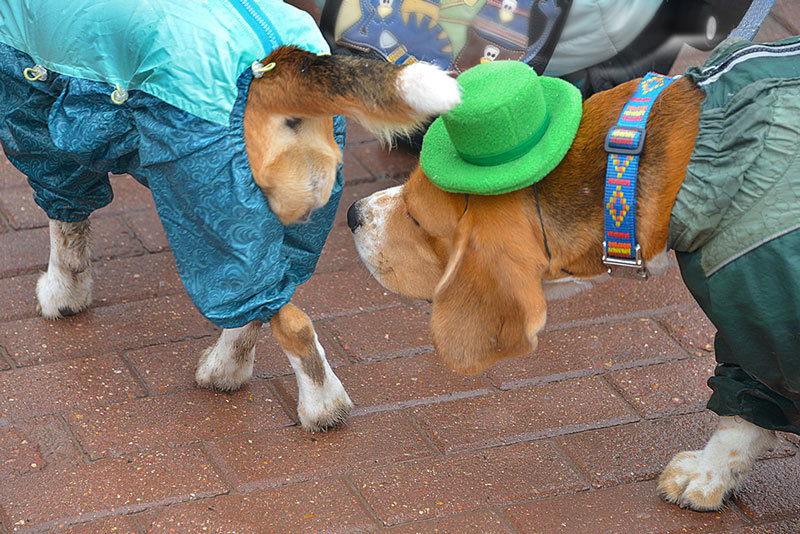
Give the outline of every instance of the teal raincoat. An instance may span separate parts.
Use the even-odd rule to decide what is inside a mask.
[[[342,188],[341,168],[328,204],[314,212],[308,222],[284,227],[272,213],[250,170],[243,135],[243,115],[252,73],[250,65],[281,45],[296,45],[315,53],[328,53],[328,47],[309,14],[276,0],[200,0],[194,3],[165,0],[112,1],[104,0],[6,0],[0,4],[0,141],[8,159],[30,179],[35,199],[52,220],[80,221],[113,199],[108,173],[127,173],[150,188],[185,287],[199,310],[221,328],[239,327],[253,320],[267,321],[312,274],[336,212]],[[344,144],[344,119],[336,117],[333,130],[340,147]]]

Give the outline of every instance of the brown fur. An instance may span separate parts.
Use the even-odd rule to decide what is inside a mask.
[[[279,47],[262,61],[262,65],[275,64],[273,68],[251,83],[244,114],[244,135],[249,161],[255,180],[268,199],[271,211],[286,225],[307,219],[311,212],[327,203],[335,181],[337,167],[343,160],[332,133],[332,116],[339,115],[354,117],[374,133],[384,138],[413,131],[428,117],[413,110],[398,91],[398,84],[403,75],[403,68],[382,61],[327,55],[316,55],[295,47]]]
[[[313,325],[310,319],[302,310],[291,304],[286,304],[272,318],[270,322],[274,338],[286,353],[298,357],[301,361],[303,370],[311,379],[315,383],[319,385],[323,384],[325,380],[325,369],[320,355],[317,349]]]
[[[455,254],[450,254],[455,264],[449,264],[444,272],[449,274],[434,294],[431,326],[436,347],[452,369],[467,373],[478,372],[498,359],[525,353],[536,344],[536,334],[545,323],[545,302],[540,281],[548,266],[540,235],[534,231],[536,227],[524,205],[525,194],[517,194],[508,198],[476,197],[470,199],[468,208],[461,218],[455,232]]]
[[[432,331],[438,353],[451,368],[464,372],[477,372],[501,358],[517,355],[535,349],[537,332],[544,326],[546,313],[541,281],[565,277],[564,269],[579,277],[592,277],[606,272],[602,262],[604,178],[607,157],[603,144],[608,129],[612,127],[639,81],[635,80],[596,95],[585,102],[580,127],[571,149],[559,166],[537,185],[541,211],[540,223],[532,188],[492,197],[472,195],[464,213],[465,195],[446,193],[433,186],[418,167],[388,210],[380,252],[362,258],[374,267],[376,276],[386,287],[401,294],[433,300]],[[637,231],[646,261],[665,250],[670,212],[694,146],[702,93],[686,78],[674,82],[655,103],[648,122],[647,146],[640,161],[637,216]],[[543,222],[552,258],[548,261],[541,228]],[[430,280],[440,279],[438,292]],[[366,232],[370,215],[364,214]]]
[[[607,131],[615,124],[624,105],[640,80],[633,80],[608,91],[596,94],[584,103],[583,116],[577,136],[565,160],[538,184],[543,219],[552,256],[548,279],[563,277],[562,268],[579,276],[590,277],[605,272],[601,262],[603,234],[603,203],[606,156],[603,144]],[[682,78],[673,83],[654,104],[648,121],[646,146],[639,163],[637,219],[637,231],[644,260],[650,260],[665,249],[670,212],[694,147],[700,106],[704,95],[688,79]]]
[[[236,340],[233,344],[233,358],[238,362],[242,362],[243,363],[249,361],[253,348],[255,347],[262,324],[260,321],[252,321],[246,325],[244,331]]]
[[[293,47],[281,47],[271,53],[261,64],[275,63],[275,67],[265,73],[261,79],[255,80],[249,97],[261,101],[277,113],[294,116],[330,115],[334,114],[351,116],[393,124],[406,124],[415,113],[397,93],[395,84],[402,68],[389,63],[353,57],[328,55],[318,55]]]
[[[92,269],[90,246],[90,221],[87,219],[83,221],[71,222],[56,221],[60,230],[58,234],[61,241],[60,245],[61,249],[70,253],[59,258],[64,263],[61,267],[73,276],[77,276]]]

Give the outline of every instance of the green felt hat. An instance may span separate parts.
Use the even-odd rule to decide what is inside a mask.
[[[496,61],[477,65],[458,76],[462,99],[460,104],[434,121],[424,137],[420,158],[422,169],[434,184],[445,191],[489,195],[507,193],[530,185],[540,180],[558,165],[566,154],[578,129],[582,111],[581,92],[570,83],[556,78],[540,77],[525,63],[514,61]]]

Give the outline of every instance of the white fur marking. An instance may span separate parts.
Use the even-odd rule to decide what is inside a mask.
[[[252,375],[254,362],[255,344],[247,350],[247,355],[234,355],[235,350],[243,347],[236,347],[237,342],[241,336],[248,335],[248,329],[254,328],[253,322],[243,327],[228,329],[224,329],[215,344],[204,351],[198,363],[195,375],[196,382],[201,387],[226,391],[237,390],[247,383]]]
[[[718,427],[702,451],[688,451],[677,454],[667,465],[659,478],[658,491],[668,501],[697,510],[715,510],[721,507],[725,498],[739,486],[757,458],[778,443],[775,433],[752,424],[738,417],[725,416],[720,418]]]
[[[570,276],[554,280],[543,280],[542,284],[544,295],[546,300],[557,300],[571,297],[581,292],[591,289],[595,284],[607,281],[610,277],[606,273],[598,276],[586,279],[578,278]]]
[[[77,313],[84,310],[90,305],[93,282],[88,242],[89,225],[85,222],[71,223],[53,220],[49,221],[50,251],[48,269],[38,280],[36,288],[39,313],[45,318],[54,320],[62,318],[63,315]]]
[[[398,90],[406,102],[417,112],[424,115],[436,115],[446,112],[461,102],[460,91],[456,80],[434,65],[422,62],[418,62],[405,67],[398,76]]]
[[[295,372],[298,388],[298,414],[303,430],[314,432],[326,429],[344,421],[352,408],[353,404],[337,376],[333,372],[326,359],[324,350],[314,333],[316,347],[324,368],[325,378],[321,385],[316,382],[309,376],[304,371],[301,357],[287,353],[288,358]]]
[[[354,233],[354,239],[357,251],[364,264],[377,281],[386,287],[381,278],[381,270],[380,259],[382,255],[386,224],[389,208],[400,196],[402,192],[402,186],[395,186],[375,193],[365,199],[364,204],[360,211],[362,224]]]
[[[670,265],[670,260],[666,249],[649,260],[645,262],[646,267],[650,274],[659,275],[666,273]]]

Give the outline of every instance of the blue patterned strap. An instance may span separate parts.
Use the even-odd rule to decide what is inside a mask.
[[[613,266],[633,267],[637,269],[640,275],[647,277],[641,258],[640,249],[636,237],[636,188],[640,155],[644,146],[647,118],[654,102],[664,89],[676,79],[649,72],[642,80],[625,106],[617,124],[610,129],[605,141],[605,148],[608,154],[604,202],[604,228],[603,261],[609,268],[609,274]]]

